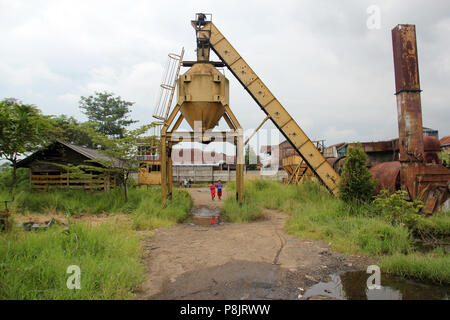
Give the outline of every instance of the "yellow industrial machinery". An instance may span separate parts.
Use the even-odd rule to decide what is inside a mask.
[[[300,185],[302,183],[307,180],[311,180],[316,179],[313,172],[306,163],[303,158],[296,154],[290,155],[282,158],[282,166],[284,170],[288,175],[288,177],[285,181],[286,184]],[[324,145],[324,139],[319,141],[312,141],[312,142],[320,152],[322,155],[325,148]]]
[[[228,80],[214,68],[220,64],[209,61],[210,49],[212,49],[248,92],[260,107],[297,151],[306,164],[323,184],[335,195],[338,191],[339,176],[294,120],[256,74],[205,14],[198,13],[195,20],[191,22],[196,31],[197,41],[197,61],[192,64],[192,68],[186,73],[180,76],[178,83],[178,103],[164,124],[161,133],[161,150],[162,198],[164,202],[171,193],[172,183],[172,173],[170,151],[172,143],[179,140],[174,140],[174,132],[185,117],[193,128],[195,135],[191,133],[182,137],[192,141],[210,142],[216,137],[204,132],[216,125],[219,118],[223,116],[233,132],[237,153],[236,185],[237,197],[240,203],[243,199],[243,144],[242,129],[228,105]],[[181,114],[169,132],[169,128],[177,115],[181,110]],[[191,122],[200,122],[202,130],[196,130],[196,124]]]
[[[282,159],[283,168],[288,175],[286,182],[286,184],[300,185],[304,180],[308,177],[314,176],[303,159],[297,155],[292,155]]]

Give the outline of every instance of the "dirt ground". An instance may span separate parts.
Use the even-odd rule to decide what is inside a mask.
[[[148,279],[137,294],[139,299],[298,299],[298,295],[317,282],[330,280],[328,275],[346,271],[363,270],[371,263],[362,257],[347,257],[331,251],[327,243],[300,239],[286,233],[283,228],[289,215],[273,210],[265,210],[266,219],[252,223],[234,224],[223,223],[219,225],[201,226],[190,224],[182,224],[169,229],[154,229],[154,237],[144,238],[144,261],[148,269]],[[212,209],[222,208],[224,199],[212,201],[207,188],[193,188],[188,190],[193,198],[194,208],[207,206]],[[225,192],[224,197],[235,195]]]

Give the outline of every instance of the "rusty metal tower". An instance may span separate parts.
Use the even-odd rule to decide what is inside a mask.
[[[419,77],[418,58],[415,25],[399,25],[392,30],[397,106],[398,116],[400,163],[400,186],[407,191],[411,200],[419,199],[425,203],[424,212],[429,214],[437,210],[449,197],[450,170],[439,163],[427,161],[424,150],[423,128],[422,123],[421,92]]]

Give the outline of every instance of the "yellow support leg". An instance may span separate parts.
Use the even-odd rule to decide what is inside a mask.
[[[162,204],[165,204],[167,201],[167,155],[166,142],[166,138],[165,136],[161,136],[161,160],[161,186]]]

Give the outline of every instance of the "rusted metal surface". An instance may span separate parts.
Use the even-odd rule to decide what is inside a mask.
[[[364,153],[376,152],[393,151],[397,151],[398,149],[398,139],[394,139],[392,140],[382,141],[370,142],[366,142],[358,143],[362,146]],[[349,143],[348,146],[356,146],[359,144],[357,143]]]
[[[419,75],[415,26],[413,25],[399,25],[392,30],[396,90],[398,118],[399,136],[400,161],[409,161],[421,162],[423,159],[423,135]]]
[[[313,179],[314,175],[310,169],[307,165],[299,155],[294,155],[283,158],[282,161],[283,168],[288,175],[286,182],[288,184],[300,185],[302,183],[307,179]]]
[[[335,157],[331,158],[328,158],[326,159],[329,164],[330,164],[335,170],[334,165],[339,158]]]
[[[346,156],[340,156],[342,157],[328,158],[327,160],[328,162],[339,175],[341,174],[343,165],[346,158]]]
[[[441,150],[441,146],[440,142],[437,137],[431,136],[424,136],[424,150],[425,152],[429,152],[433,151],[436,152],[440,152]]]
[[[423,144],[422,123],[421,103],[420,98],[420,93],[416,92],[407,92],[405,91],[398,94],[397,95],[398,120],[399,134],[399,141],[400,161],[409,162],[422,162],[424,150]]]
[[[391,162],[386,162],[375,165],[369,170],[371,171],[373,180],[377,181],[376,189],[378,193],[381,189],[386,189],[393,192],[399,189],[400,185],[400,161],[393,161]]]
[[[424,202],[424,212],[428,214],[436,211],[449,198],[450,171],[438,162],[428,159],[424,156],[425,152],[423,133],[419,75],[415,25],[399,25],[392,30],[395,76],[397,103],[399,135],[400,169],[400,180],[401,188],[407,191],[411,200],[419,199]],[[427,149],[438,149],[431,140],[427,144]],[[436,151],[430,150],[431,154]]]
[[[392,30],[393,48],[394,59],[395,77],[396,93],[404,91],[420,91],[420,87],[418,63],[417,49],[415,25],[399,25]]]
[[[424,136],[424,155],[425,163],[428,163],[441,164],[441,161],[438,154],[439,154],[441,150],[441,146],[440,142],[437,137],[431,136]]]

